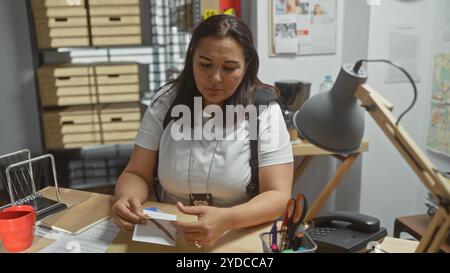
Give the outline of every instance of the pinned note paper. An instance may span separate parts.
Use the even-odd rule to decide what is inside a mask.
[[[156,211],[150,210],[143,210],[144,214],[150,218],[146,224],[139,224],[135,225],[135,227],[132,240],[135,241],[171,246],[176,246],[176,229],[169,223],[177,220],[176,215],[164,213]]]

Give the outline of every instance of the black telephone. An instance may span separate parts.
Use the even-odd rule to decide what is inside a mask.
[[[380,223],[378,219],[367,215],[350,212],[329,212],[321,214],[312,220],[312,226],[307,229],[307,233],[318,246],[317,252],[334,252],[342,253],[367,252],[371,249],[367,246],[372,242],[380,242],[387,236],[387,232],[385,228],[380,227]]]

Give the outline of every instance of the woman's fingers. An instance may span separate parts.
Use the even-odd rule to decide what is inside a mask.
[[[115,206],[115,214],[116,214],[121,218],[129,222],[134,223],[140,223],[141,219],[141,218],[131,211],[125,203],[120,203]]]
[[[140,218],[139,223],[146,224],[148,221],[144,213],[143,212],[143,208],[141,203],[139,199],[135,198],[134,198],[130,200],[131,211],[135,214]]]
[[[188,231],[192,232],[205,229],[205,223],[200,221],[196,222],[186,222],[174,221],[169,223],[177,229],[182,230],[186,232]]]
[[[177,204],[176,204],[179,211],[185,214],[192,215],[196,215],[200,216],[205,212],[205,208],[202,206],[184,206],[181,202],[177,202]]]
[[[114,217],[113,220],[116,225],[121,229],[125,231],[132,231],[134,228],[134,224],[133,224],[122,219],[117,217]]]
[[[135,198],[134,198],[129,201],[129,202],[131,206],[131,211],[133,212],[138,216],[142,218],[145,218],[145,214],[144,216],[142,205],[139,199]]]

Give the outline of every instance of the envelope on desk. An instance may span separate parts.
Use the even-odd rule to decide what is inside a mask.
[[[176,246],[176,229],[169,223],[172,221],[176,221],[177,217],[176,215],[159,212],[154,211],[144,210],[144,214],[148,216],[148,222],[145,224],[139,224],[135,225],[135,227],[132,240],[135,241],[171,246]]]

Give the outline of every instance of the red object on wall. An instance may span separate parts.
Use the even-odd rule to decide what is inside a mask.
[[[220,3],[219,7],[221,11],[222,12],[228,9],[232,8],[235,10],[236,14],[236,16],[240,18],[241,16],[241,0],[220,0]]]

